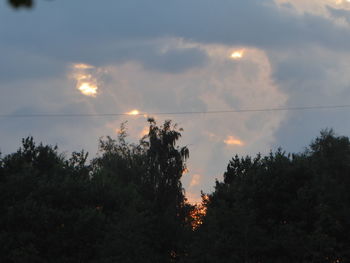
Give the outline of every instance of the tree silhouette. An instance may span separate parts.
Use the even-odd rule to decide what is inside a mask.
[[[57,147],[52,146],[36,145],[33,138],[23,139],[21,148],[15,153],[0,158],[0,253],[1,262],[172,262],[185,255],[187,236],[191,229],[185,218],[188,210],[180,180],[189,150],[175,146],[181,135],[169,120],[159,127],[150,119],[150,134],[139,144],[129,144],[126,140],[126,131],[123,125],[118,140],[109,138],[100,141],[100,154],[90,162],[86,162],[88,155],[84,151],[76,152],[68,159],[57,151]]]
[[[348,235],[350,228],[348,221],[350,214],[350,195],[348,190],[350,186],[350,143],[348,137],[338,137],[330,130],[325,130],[310,146],[304,153],[289,155],[280,150],[265,157],[258,155],[254,158],[248,157],[242,158],[234,157],[229,163],[222,182],[216,182],[215,191],[210,195],[206,205],[207,213],[202,224],[197,230],[191,258],[193,262],[292,262],[323,262],[327,263],[340,262],[348,262],[350,258],[350,239]]]
[[[18,8],[23,8],[21,7],[28,8],[32,8],[34,3],[33,0],[8,0],[8,2],[12,7],[17,9]]]
[[[109,137],[100,140],[100,150],[98,156],[89,161],[87,152],[81,151],[75,152],[68,158],[59,152],[56,146],[36,144],[31,137],[22,140],[22,146],[14,153],[0,157],[0,258],[3,263],[24,262],[100,262],[104,263],[115,262],[190,262],[302,263],[315,262],[319,263],[350,262],[350,257],[350,191],[350,138],[336,136],[332,130],[322,131],[320,136],[314,140],[306,151],[291,155],[279,150],[266,156],[246,157],[233,157],[228,164],[223,181],[217,181],[213,192],[203,196],[203,205],[195,208],[187,203],[181,181],[182,174],[188,157],[188,148],[176,146],[183,131],[168,121],[159,127],[153,119],[149,119],[149,134],[136,144],[128,143],[125,125],[121,125],[121,132],[116,140]],[[195,225],[193,220],[200,220]]]

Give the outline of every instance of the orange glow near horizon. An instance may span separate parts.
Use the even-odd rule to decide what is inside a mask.
[[[134,110],[133,110],[129,112],[126,113],[129,115],[136,116],[140,114],[140,112],[136,109]]]
[[[192,211],[190,213],[191,222],[192,230],[194,230],[201,226],[203,223],[203,219],[207,212],[207,207],[206,205],[209,200],[209,198],[207,195],[203,195],[205,196],[202,196],[202,202],[199,204],[194,205],[194,207]]]
[[[228,145],[232,145],[243,146],[244,144],[244,142],[232,136],[228,136],[226,140],[224,140],[224,143]]]
[[[191,211],[190,216],[192,220],[191,223],[192,230],[194,230],[196,229],[203,224],[203,218],[206,214],[206,207],[205,207],[201,205],[195,207],[194,210]]]

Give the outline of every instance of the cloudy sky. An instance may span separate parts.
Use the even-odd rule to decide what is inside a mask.
[[[0,6],[0,115],[34,114],[94,114],[131,112],[135,110],[148,113],[257,109],[350,104],[350,1],[344,0],[158,0],[147,1],[141,0],[116,1],[112,0],[59,0],[51,1],[37,0],[33,10],[13,10],[2,0]],[[216,114],[154,116],[160,124],[166,119],[171,119],[185,129],[180,144],[189,146],[190,151],[189,170],[183,181],[188,197],[193,201],[198,200],[200,190],[210,191],[216,178],[220,179],[230,158],[235,155],[266,153],[280,146],[288,152],[300,152],[323,128],[334,128],[337,134],[350,135],[349,109],[327,110],[255,112]],[[61,151],[68,152],[84,148],[95,156],[98,138],[107,135],[116,136],[120,123],[128,119],[130,139],[135,141],[142,136],[147,125],[145,117],[129,115],[120,117],[64,118],[0,118],[0,146],[3,153],[16,151],[22,137],[32,135],[38,141],[59,145]]]

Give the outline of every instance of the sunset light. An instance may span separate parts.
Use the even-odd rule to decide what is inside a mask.
[[[206,203],[210,200],[209,199],[208,195],[204,195],[203,197],[202,195],[202,201],[200,204],[196,204],[194,208],[190,213],[190,216],[192,220],[191,225],[193,230],[197,229],[197,228],[203,224],[203,219],[205,216],[207,212],[207,206],[204,204]]]
[[[240,140],[232,136],[228,136],[226,140],[224,140],[224,142],[225,144],[233,146],[234,145],[241,146],[245,145],[243,144],[245,143]]]
[[[94,68],[94,66],[87,64],[82,63],[78,64],[75,64],[72,66],[76,69],[90,69]]]
[[[192,187],[200,184],[202,176],[199,174],[195,174],[191,176],[192,178],[191,177],[190,187]]]
[[[341,5],[347,3],[347,4],[350,3],[350,0],[336,0],[336,4],[339,5]]]
[[[96,96],[98,87],[97,86],[87,82],[84,82],[80,84],[78,88],[81,92],[83,94],[87,96],[91,96],[94,97]]]
[[[244,54],[244,50],[236,50],[238,51],[234,51],[233,54],[232,52],[230,57],[233,59],[240,59],[242,58]]]
[[[73,64],[72,67],[73,71],[71,75],[72,78],[76,80],[76,87],[81,93],[82,94],[86,96],[95,97],[98,93],[98,89],[96,76],[95,67],[91,65],[82,63],[77,63],[79,64]]]
[[[139,111],[135,109],[136,110],[133,110],[129,112],[126,113],[129,115],[136,116],[140,114],[140,112]]]
[[[149,134],[149,127],[147,126],[145,127],[144,127],[140,133],[140,137],[143,137]]]
[[[1,198],[0,263],[48,262],[91,263],[135,262],[158,263],[350,263],[350,0],[319,0],[165,1],[3,0],[0,9],[0,106],[0,188]]]

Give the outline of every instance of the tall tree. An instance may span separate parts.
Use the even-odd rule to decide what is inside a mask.
[[[181,181],[182,174],[186,167],[186,160],[189,154],[187,148],[177,146],[177,142],[181,136],[180,129],[166,120],[162,126],[158,126],[153,119],[149,119],[149,134],[143,138],[139,144],[130,144],[126,141],[127,135],[125,125],[121,126],[118,141],[108,137],[100,142],[101,156],[93,160],[93,179],[100,180],[102,184],[114,182],[134,190],[134,195],[140,197],[137,205],[141,210],[144,217],[143,222],[139,221],[146,231],[140,231],[141,235],[137,235],[139,240],[144,240],[143,244],[148,244],[148,248],[140,251],[152,252],[147,256],[141,256],[141,258],[147,258],[152,262],[163,262],[178,261],[185,253],[187,246],[187,238],[191,230],[188,218],[192,208],[186,201]],[[119,244],[120,240],[115,238],[116,234],[111,234],[109,243]],[[112,244],[109,251],[117,252],[116,246]],[[118,251],[114,256],[114,260],[120,260]],[[130,249],[135,248],[135,244],[129,243]],[[128,243],[124,241],[124,246]]]
[[[206,205],[207,213],[202,224],[195,233],[196,241],[193,246],[192,258],[194,262],[232,262],[236,261],[257,263],[262,262],[321,262],[328,263],[349,261],[349,234],[350,198],[349,190],[350,186],[349,174],[350,170],[350,144],[348,138],[335,136],[333,132],[326,130],[311,144],[309,149],[300,154],[288,155],[280,150],[275,153],[265,157],[257,156],[254,160],[250,157],[242,158],[234,157],[229,163],[223,182],[216,182],[215,191],[210,195]]]
[[[187,218],[190,206],[185,202],[184,191],[180,181],[188,154],[187,147],[179,148],[177,142],[181,135],[177,128],[168,121],[159,127],[150,119],[150,133],[138,144],[131,144],[126,141],[126,130],[122,127],[119,139],[108,138],[100,141],[100,155],[88,163],[88,155],[84,151],[76,152],[68,159],[57,151],[57,147],[40,145],[36,145],[33,138],[24,139],[21,148],[15,153],[0,158],[0,254],[1,262],[154,262],[170,262],[179,261],[186,251],[186,242],[190,227]]]

